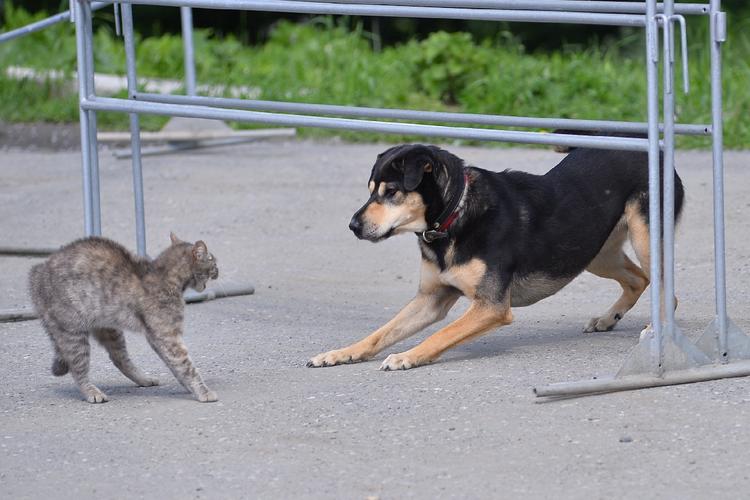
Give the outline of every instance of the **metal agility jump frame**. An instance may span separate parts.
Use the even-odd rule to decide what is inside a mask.
[[[726,308],[723,184],[721,45],[726,39],[726,19],[719,0],[704,3],[676,4],[671,0],[658,3],[654,0],[624,2],[573,0],[124,0],[107,0],[105,4],[120,4],[126,55],[129,99],[97,97],[93,82],[92,1],[74,0],[78,56],[85,234],[101,234],[96,133],[96,112],[116,111],[130,114],[131,138],[137,245],[140,254],[145,252],[145,222],[138,114],[153,114],[303,127],[310,127],[466,139],[642,151],[649,153],[651,326],[614,377],[555,384],[534,389],[536,396],[566,396],[750,375],[750,344],[750,340],[728,319]],[[646,32],[647,123],[524,117],[405,110],[140,93],[137,89],[132,9],[133,4],[180,7],[184,15],[187,8],[227,9],[312,14],[462,19],[473,20],[589,24],[640,27]],[[675,134],[704,134],[712,137],[713,153],[716,317],[695,346],[687,340],[674,321],[674,170]],[[684,84],[687,92],[686,15],[706,16],[710,26],[712,124],[676,124],[674,118],[675,92],[675,31],[680,30],[683,56]],[[642,132],[647,138],[587,136],[395,122],[385,120],[407,120],[507,127],[548,127],[609,132]],[[659,64],[663,74],[663,122],[659,120]],[[659,151],[664,154],[664,177],[659,176]],[[660,192],[663,188],[664,211],[660,205]]]

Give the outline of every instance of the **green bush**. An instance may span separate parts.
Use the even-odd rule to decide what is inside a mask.
[[[469,33],[457,33],[435,32],[423,41],[407,44],[404,54],[411,65],[412,77],[420,90],[424,91],[427,95],[450,105],[458,104],[458,97],[471,84],[484,77],[490,68],[491,58],[486,46],[477,46]]]
[[[194,30],[198,83],[250,88],[245,97],[278,100],[394,108],[445,110],[525,116],[628,120],[645,120],[645,76],[642,31],[623,32],[623,43],[595,43],[586,48],[571,46],[554,52],[527,53],[519,42],[506,34],[496,39],[477,42],[467,33],[435,32],[425,39],[373,51],[371,37],[360,26],[340,23],[325,17],[301,24],[279,22],[264,45],[248,48],[232,36],[219,39],[209,30]],[[729,40],[725,45],[725,143],[732,148],[750,147],[750,58],[750,16],[736,16],[730,24]],[[0,77],[0,120],[76,121],[77,115],[75,88],[50,81],[32,85]],[[0,46],[0,70],[11,64],[71,71],[75,69],[75,41],[71,24],[62,23],[43,31]],[[680,122],[706,123],[710,122],[707,38],[706,22],[690,22],[690,95],[677,94],[677,115]],[[180,78],[183,73],[182,40],[176,35],[166,35],[138,40],[138,76]],[[105,15],[100,13],[95,38],[97,71],[124,74],[124,55],[121,39],[115,38]],[[6,2],[7,30],[42,18],[42,13],[32,16]],[[301,133],[313,135],[337,134],[354,140],[383,138],[374,134],[305,130]],[[105,127],[126,128],[127,120],[124,115],[104,114],[99,122]],[[702,138],[679,138],[681,147],[703,147],[708,143]],[[156,118],[146,120],[147,127],[158,127],[164,119]]]

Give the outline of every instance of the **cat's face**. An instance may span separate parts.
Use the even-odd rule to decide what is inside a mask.
[[[192,252],[193,259],[192,266],[193,276],[188,286],[198,292],[202,292],[206,288],[206,284],[209,279],[217,279],[219,273],[216,258],[208,251],[204,241],[198,241],[193,245]]]

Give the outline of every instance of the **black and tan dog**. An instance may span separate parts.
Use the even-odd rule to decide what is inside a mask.
[[[587,332],[610,330],[632,308],[649,283],[648,166],[646,153],[576,148],[548,173],[542,176],[516,171],[493,172],[465,165],[461,159],[435,146],[404,145],[389,149],[377,157],[369,182],[370,198],[351,220],[350,227],[358,238],[377,242],[399,233],[416,233],[422,257],[419,293],[393,319],[367,337],[347,347],[317,355],[309,361],[308,366],[321,367],[366,360],[444,317],[462,294],[472,301],[462,316],[410,350],[388,356],[380,367],[384,370],[408,369],[435,361],[445,351],[513,320],[511,308],[530,305],[557,292],[584,270],[620,283],[623,293],[605,314],[591,319],[583,329]],[[676,192],[675,213],[679,215],[684,195],[680,177],[675,176]],[[641,267],[629,259],[622,247],[629,237]]]

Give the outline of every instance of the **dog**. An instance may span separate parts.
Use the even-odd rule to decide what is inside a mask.
[[[623,293],[603,315],[592,318],[584,327],[585,332],[610,331],[634,305],[650,282],[648,154],[641,152],[573,148],[559,164],[542,176],[513,170],[494,172],[466,165],[462,159],[436,146],[415,144],[395,146],[378,155],[368,182],[370,197],[352,218],[349,227],[358,238],[378,242],[401,233],[415,233],[421,253],[421,273],[417,294],[393,319],[367,337],[347,347],[319,354],[307,362],[309,367],[322,367],[368,360],[386,348],[443,319],[461,295],[468,297],[470,305],[463,315],[408,351],[389,355],[381,364],[381,370],[409,369],[435,361],[448,349],[512,322],[512,308],[528,306],[556,293],[585,270],[620,283]],[[675,213],[677,218],[682,210],[684,191],[681,180],[675,172]],[[640,266],[627,256],[622,246],[629,238]]]

